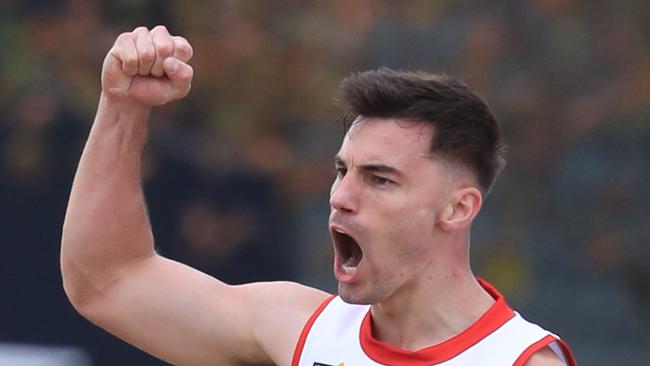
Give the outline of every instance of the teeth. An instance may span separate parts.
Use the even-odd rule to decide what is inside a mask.
[[[334,229],[335,231],[342,234],[347,234],[345,232],[339,229]]]
[[[351,274],[356,268],[357,267],[351,267],[344,264],[342,267],[343,271],[347,273],[347,274]]]

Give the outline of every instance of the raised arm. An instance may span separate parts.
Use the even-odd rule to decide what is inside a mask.
[[[74,307],[84,316],[113,334],[166,361],[181,365],[289,364],[294,345],[302,326],[311,312],[327,295],[323,292],[291,283],[263,283],[240,286],[230,286],[187,266],[159,256],[153,249],[153,238],[141,185],[141,158],[149,127],[148,116],[150,108],[182,98],[189,92],[193,73],[188,63],[192,55],[192,48],[184,38],[171,36],[163,26],[149,29],[141,27],[119,36],[104,60],[102,75],[102,91],[96,117],[82,155],[74,181],[64,224],[61,252],[61,265],[65,291]]]

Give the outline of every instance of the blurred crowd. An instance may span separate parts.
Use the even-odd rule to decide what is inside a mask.
[[[155,111],[145,162],[145,187],[158,251],[232,283],[280,279],[298,280],[334,292],[327,225],[329,186],[333,177],[333,158],[343,133],[332,99],[340,79],[352,72],[381,66],[442,72],[459,77],[485,98],[500,123],[509,146],[509,161],[474,228],[472,255],[477,274],[491,280],[522,313],[556,331],[572,345],[580,363],[595,365],[650,363],[650,128],[650,2],[591,0],[413,0],[257,1],[49,0],[33,1],[3,0],[0,9],[0,341],[75,345],[89,352],[95,365],[162,365],[92,326],[74,312],[63,295],[58,265],[59,238],[71,182],[99,98],[101,61],[117,35],[140,25],[166,24],[171,33],[183,35],[193,44],[195,78],[188,98]]]

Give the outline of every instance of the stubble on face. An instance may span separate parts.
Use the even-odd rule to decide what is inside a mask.
[[[432,229],[436,220],[436,196],[448,188],[443,186],[449,175],[431,157],[429,152],[432,130],[427,125],[410,122],[376,119],[357,119],[344,139],[339,155],[356,166],[371,163],[394,167],[405,174],[395,184],[379,189],[370,185],[360,185],[357,199],[361,200],[359,212],[346,218],[365,230],[360,244],[364,252],[363,267],[358,280],[348,283],[339,283],[339,294],[346,302],[360,304],[373,304],[384,300],[409,284],[426,263],[427,257],[431,256]],[[350,172],[355,173],[351,165]]]

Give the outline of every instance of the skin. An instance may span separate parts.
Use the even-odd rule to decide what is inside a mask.
[[[141,159],[149,126],[148,117],[150,109],[184,97],[190,90],[193,71],[188,63],[192,56],[192,48],[185,38],[170,35],[163,25],[150,30],[142,27],[120,35],[105,58],[102,71],[102,89],[97,114],[76,172],[63,229],[61,260],[64,289],[74,307],[92,322],[143,350],[175,365],[289,365],[303,324],[328,293],[287,281],[231,286],[187,266],[161,256],[154,251],[153,238],[141,186]],[[372,311],[377,339],[401,348],[417,349],[453,336],[477,319],[493,301],[477,284],[468,265],[469,226],[481,207],[481,196],[470,173],[427,155],[425,146],[433,131],[418,123],[407,128],[391,120],[367,120],[358,122],[347,135],[338,154],[337,167],[339,173],[332,187],[330,228],[351,234],[363,249],[363,258],[354,276],[339,281],[340,296],[351,302],[373,304]],[[557,358],[544,350],[532,356],[527,365],[562,365]]]
[[[338,154],[338,175],[332,187],[330,225],[354,237],[363,251],[363,257],[352,279],[345,282],[339,275],[339,293],[344,300],[354,303],[372,304],[373,319],[377,320],[377,334],[402,348],[415,350],[446,339],[462,331],[475,321],[493,304],[494,300],[478,285],[469,267],[469,232],[457,229],[467,227],[480,209],[481,194],[474,186],[472,175],[460,169],[452,170],[446,161],[431,158],[428,149],[433,130],[424,124],[407,125],[390,120],[369,118],[358,121],[349,131]],[[435,296],[441,291],[455,296]],[[378,172],[377,166],[385,167]]]

